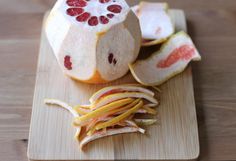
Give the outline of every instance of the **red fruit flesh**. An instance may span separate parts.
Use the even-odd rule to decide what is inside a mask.
[[[81,15],[79,14],[83,13],[84,10],[81,8],[71,8],[67,9],[67,14],[71,16]]]
[[[117,61],[115,58],[113,61],[114,66],[115,64],[116,66]]]
[[[114,55],[112,54],[114,53],[109,53],[108,60],[109,63],[112,64]]]
[[[107,10],[114,13],[120,13],[122,9],[123,8],[119,5],[111,5],[107,7]]]
[[[88,21],[88,23],[90,26],[94,26],[98,25],[98,18],[96,16],[92,16]]]
[[[195,52],[195,48],[191,45],[183,45],[178,48],[174,49],[167,58],[162,60],[157,64],[157,68],[167,68],[174,64],[180,60],[188,61],[189,60],[194,56]]]
[[[64,57],[64,65],[66,69],[71,70],[72,70],[72,66],[71,57],[67,55],[67,56]]]
[[[83,0],[67,0],[66,2],[69,6],[80,7],[85,7],[87,4],[87,2]]]
[[[86,12],[76,17],[76,20],[80,22],[84,22],[88,20],[90,16],[90,13]]]
[[[106,3],[110,2],[110,0],[99,0],[100,3]]]
[[[114,17],[114,14],[107,14],[107,17],[111,19],[112,18]]]
[[[105,24],[109,23],[109,19],[108,18],[104,16],[100,16],[100,19],[99,17],[101,24]]]

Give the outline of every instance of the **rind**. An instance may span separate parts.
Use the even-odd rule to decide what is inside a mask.
[[[147,100],[151,102],[152,103],[156,104],[159,102],[152,96],[144,93],[136,92],[127,92],[123,93],[113,94],[103,97],[105,98],[103,98],[93,103],[91,107],[93,109],[95,109],[107,104],[111,103],[111,102],[125,98],[142,98]]]
[[[181,31],[177,33],[170,38],[166,43],[162,45],[160,50],[158,52],[154,52],[150,57],[144,60],[137,61],[137,62],[133,64],[129,64],[130,70],[132,74],[136,80],[137,81],[142,84],[146,86],[156,86],[161,84],[165,82],[176,75],[184,71],[184,70],[187,66],[189,63],[183,67],[179,69],[174,71],[171,75],[167,76],[166,78],[161,81],[156,82],[152,83],[146,83],[141,80],[137,75],[134,70],[134,66],[135,66],[144,61],[148,61],[150,60],[157,55],[162,53],[163,49],[168,45],[172,38],[174,38],[180,35],[182,35],[186,36],[186,37],[191,39],[185,32]],[[201,60],[201,56],[199,54],[198,57],[191,59],[191,61],[199,61]]]
[[[150,46],[162,43],[163,42],[167,39],[174,33],[175,29],[174,25],[168,11],[168,4],[166,3],[157,3],[145,2],[141,2],[140,4],[133,7],[132,8],[133,12],[139,17],[142,31],[143,39],[152,40],[152,41],[144,43],[142,43],[142,46]],[[148,27],[151,31],[150,26],[151,25],[147,25],[147,23],[144,23],[145,19],[147,22],[150,21],[146,19],[149,17],[145,18],[142,16],[145,16],[148,12],[150,15],[150,12],[153,12],[153,14],[161,14],[158,16],[165,16],[166,21],[167,25],[170,23],[169,29],[170,33],[162,35],[163,34],[154,36],[154,31],[148,32],[147,31]],[[160,28],[166,30],[162,23],[160,22],[158,26],[163,26]],[[146,14],[142,14],[143,12],[147,12]],[[149,35],[149,36],[145,34],[145,33],[149,33]],[[146,28],[145,30],[144,28],[144,24]],[[150,35],[151,33],[153,33],[151,37]],[[152,29],[155,30],[155,28]],[[145,7],[145,11],[144,9]],[[153,23],[152,21],[151,23]],[[162,25],[160,25],[161,23]]]
[[[98,71],[96,70],[93,75],[90,79],[86,80],[79,79],[71,75],[67,75],[70,77],[74,80],[77,81],[86,83],[91,84],[103,84],[108,82],[108,81],[103,79]]]
[[[91,136],[87,136],[80,141],[80,148],[82,149],[84,146],[85,145],[90,142],[95,140],[101,138],[108,136],[120,134],[124,133],[128,133],[139,132],[139,128],[133,127],[123,127],[125,128],[113,129],[107,130],[106,133],[98,132],[100,133],[95,133],[95,134]]]
[[[127,85],[117,85],[119,86],[114,86],[106,87],[98,91],[94,94],[93,94],[89,100],[92,103],[96,101],[104,94],[107,92],[111,91],[112,90],[122,90],[126,92],[140,92],[148,94],[152,96],[154,96],[154,92],[152,92],[152,91],[142,87],[131,86]]]

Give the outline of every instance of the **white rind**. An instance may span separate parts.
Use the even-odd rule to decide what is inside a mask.
[[[154,92],[152,92],[152,91],[145,88],[135,86],[117,85],[119,86],[114,86],[106,87],[102,89],[97,92],[89,99],[90,103],[92,103],[96,101],[104,94],[110,91],[115,90],[119,90],[127,92],[141,92],[147,94],[151,96],[154,96]]]
[[[166,43],[162,45],[160,51],[153,53],[153,55],[147,59],[146,60],[138,61],[134,64],[129,66],[132,74],[138,82],[139,82],[144,85],[150,86],[154,86],[159,85],[163,83],[169,79],[177,74],[178,74],[184,70],[190,61],[197,61],[201,59],[201,57],[199,53],[193,43],[190,37],[184,32],[179,32],[171,37]],[[158,68],[156,67],[157,63],[158,62],[163,59],[167,58],[168,54],[172,52],[175,49],[183,45],[190,45],[194,47],[195,48],[195,52],[193,58],[188,61],[186,61],[180,60],[169,67],[165,68]]]
[[[162,42],[174,33],[174,27],[171,19],[168,13],[168,4],[166,3],[156,3],[144,2],[139,3],[141,4],[132,7],[132,9],[139,19],[142,33],[142,38],[146,40],[155,40],[155,44]]]
[[[108,136],[120,134],[125,133],[130,133],[137,132],[141,131],[139,132],[143,133],[146,131],[140,128],[132,127],[125,127],[123,128],[113,129],[108,129],[106,132],[102,133],[104,132],[98,132],[90,136],[87,136],[81,140],[80,144],[80,148],[82,149],[84,145],[85,145],[90,142],[95,140],[101,138]]]
[[[156,104],[159,102],[152,96],[144,93],[136,92],[126,92],[124,93],[112,94],[105,97],[100,100],[90,107],[92,107],[92,109],[94,109],[98,108],[115,101],[118,100],[126,98],[141,98],[146,99],[146,100],[151,102],[152,103]]]

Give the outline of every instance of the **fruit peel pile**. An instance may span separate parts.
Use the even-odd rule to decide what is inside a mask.
[[[153,96],[155,96],[154,92],[139,85],[121,85],[117,86],[113,86],[104,88],[95,93],[90,99],[90,105],[78,105],[73,107],[59,100],[51,99],[44,99],[45,104],[51,105],[55,105],[60,106],[66,109],[73,115],[74,119],[73,124],[77,130],[76,135],[76,139],[79,141],[81,150],[87,143],[92,141],[104,137],[124,133],[129,133],[136,132],[145,133],[145,130],[138,125],[145,126],[154,124],[157,120],[152,118],[144,119],[140,118],[136,118],[136,114],[147,114],[155,116],[157,112],[155,108],[159,105],[159,101]]]

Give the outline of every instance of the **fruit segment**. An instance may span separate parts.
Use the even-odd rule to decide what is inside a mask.
[[[197,61],[201,59],[201,57],[198,52],[191,39],[186,33],[182,31],[172,36],[167,42],[162,45],[161,49],[157,52],[152,54],[152,56],[145,60],[139,61],[132,65],[130,65],[130,69],[132,73],[136,80],[142,84],[150,86],[159,85],[163,83],[169,79],[177,74],[182,72],[186,67],[190,61]]]
[[[157,3],[141,2],[140,4],[133,7],[132,8],[132,9],[139,19],[140,23],[143,41],[142,44],[144,46],[149,46],[161,43],[163,42],[174,33],[174,27],[170,17],[168,13],[168,5],[165,3]]]

